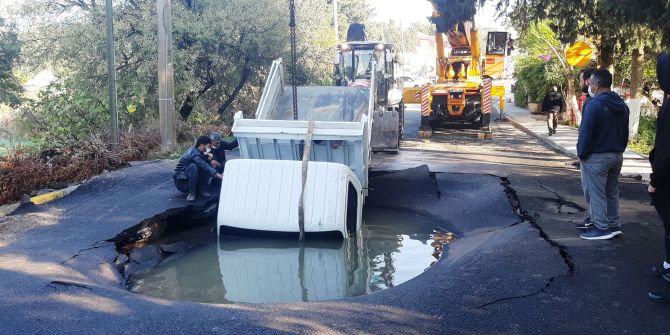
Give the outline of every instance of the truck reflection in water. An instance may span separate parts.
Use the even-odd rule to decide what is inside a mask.
[[[425,218],[409,213],[367,208],[365,215],[365,224],[361,235],[348,240],[336,239],[309,239],[301,246],[295,239],[278,239],[235,237],[224,237],[171,256],[143,274],[133,274],[127,286],[133,292],[175,300],[184,300],[215,303],[243,302],[248,303],[275,303],[330,300],[366,294],[398,285],[420,274],[439,258],[444,244],[451,240],[452,234],[442,231],[434,232],[435,226]]]

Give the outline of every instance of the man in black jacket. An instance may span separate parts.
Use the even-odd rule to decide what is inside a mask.
[[[222,175],[215,170],[210,164],[208,156],[211,146],[211,139],[206,136],[202,136],[197,139],[195,144],[188,149],[181,157],[174,171],[173,180],[177,189],[181,192],[188,193],[186,201],[194,201],[197,193],[202,196],[206,197],[211,196],[203,190],[208,186],[211,176],[222,180]]]
[[[655,145],[649,157],[652,169],[651,180],[648,186],[648,191],[652,198],[654,206],[664,225],[665,249],[665,255],[664,262],[659,266],[652,268],[653,272],[661,276],[665,281],[670,282],[670,101],[668,101],[668,94],[670,94],[670,54],[666,53],[659,55],[657,62],[657,76],[660,87],[664,90],[665,96],[663,105],[658,115],[656,132]],[[670,303],[670,296],[665,295],[655,292],[649,292],[649,298],[655,301],[666,303]]]
[[[552,86],[551,90],[545,96],[543,100],[542,107],[542,111],[547,114],[547,123],[549,135],[556,134],[556,130],[558,122],[558,113],[563,112],[565,103],[563,96],[558,92],[558,88],[556,86]],[[553,120],[553,126],[551,125]]]
[[[211,132],[208,136],[212,142],[211,147],[211,164],[219,173],[223,173],[226,161],[226,155],[225,151],[234,149],[238,147],[238,143],[237,139],[231,142],[222,141],[221,135],[217,132]]]
[[[626,148],[628,141],[629,109],[621,97],[615,93],[611,92],[612,76],[609,71],[600,69],[595,71],[590,79],[590,91],[594,97],[587,104],[580,127],[577,148],[584,179],[582,183],[585,187],[584,193],[589,195],[589,208],[593,226],[579,236],[584,239],[593,240],[608,239],[621,234],[619,216],[619,196],[618,179],[623,163],[623,153]]]

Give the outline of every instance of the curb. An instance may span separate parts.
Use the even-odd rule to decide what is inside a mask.
[[[559,152],[574,159],[579,159],[577,155],[560,145],[555,142],[532,131],[526,127],[521,123],[517,120],[510,116],[506,114],[503,117],[513,123],[514,126],[522,131],[527,134],[532,136],[536,138],[546,145]]]
[[[80,187],[81,184],[77,184],[63,189],[51,192],[33,197],[30,198],[30,202],[36,205],[41,205],[64,197],[70,194]],[[8,205],[0,206],[0,218],[8,215],[15,211],[21,204],[21,202],[16,202]]]
[[[30,198],[30,201],[34,204],[39,205],[47,203],[61,198],[71,193],[77,189],[81,185],[77,185],[71,186],[61,190],[55,191],[40,195]]]
[[[15,211],[21,204],[21,202],[16,202],[16,203],[0,206],[0,217],[3,217],[8,215]]]

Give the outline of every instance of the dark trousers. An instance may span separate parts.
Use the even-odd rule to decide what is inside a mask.
[[[653,204],[663,223],[664,227],[665,248],[666,252],[665,259],[666,262],[670,262],[670,190],[661,188],[652,194]]]
[[[557,128],[558,120],[558,112],[554,112],[551,111],[547,112],[547,125],[549,129],[550,130],[554,130]],[[552,120],[553,122],[553,128],[552,125]]]
[[[183,170],[179,173],[174,175],[173,178],[176,187],[180,192],[187,193],[194,193],[198,191],[203,191],[207,186],[211,177],[204,171],[200,171],[195,163],[191,163]]]

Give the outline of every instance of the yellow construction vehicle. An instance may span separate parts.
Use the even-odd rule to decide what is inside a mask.
[[[422,103],[422,126],[419,134],[424,137],[429,136],[431,127],[440,128],[448,124],[473,125],[489,131],[491,96],[500,97],[500,109],[504,107],[505,86],[498,80],[503,79],[505,59],[509,50],[510,41],[508,32],[489,32],[487,36],[485,55],[481,55],[478,30],[474,26],[474,17],[469,21],[461,21],[452,26],[436,25],[435,39],[437,52],[436,65],[436,81],[424,87],[414,87],[405,88],[403,94],[404,103]],[[433,19],[450,14],[434,10]],[[451,49],[448,55],[445,55],[446,42]]]

